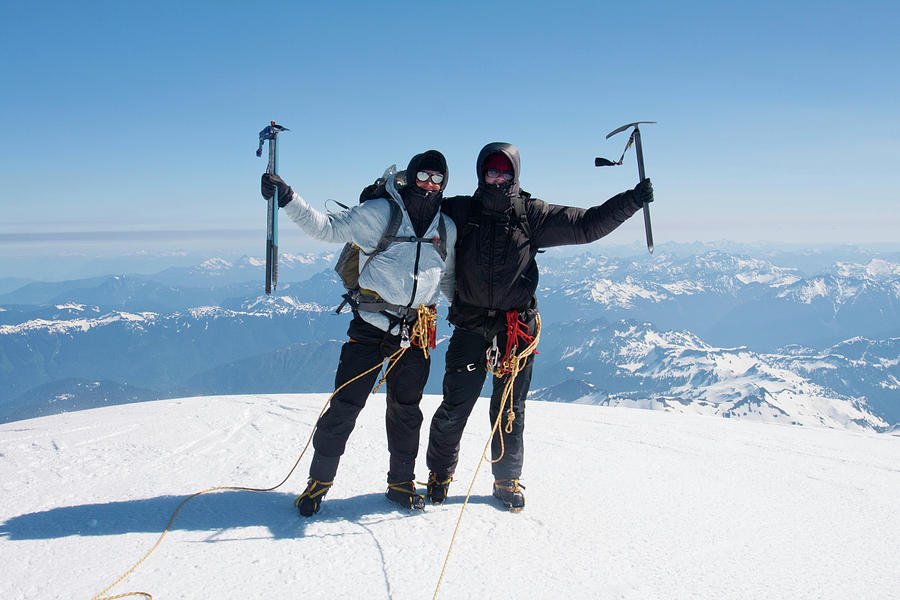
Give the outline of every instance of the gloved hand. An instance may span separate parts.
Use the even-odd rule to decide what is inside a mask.
[[[275,174],[264,173],[261,178],[261,192],[263,197],[267,200],[273,196],[277,187],[278,193],[278,201],[279,207],[284,207],[291,201],[293,194],[291,187],[287,185],[281,177]]]
[[[649,178],[646,178],[633,188],[633,196],[635,203],[637,203],[640,208],[654,200],[652,184]]]

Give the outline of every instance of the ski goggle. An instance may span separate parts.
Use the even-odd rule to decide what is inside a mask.
[[[488,169],[485,173],[486,177],[494,179],[501,178],[505,181],[512,181],[514,176],[512,172],[505,171],[501,171],[496,169]]]
[[[419,171],[416,176],[417,180],[423,183],[429,180],[433,183],[439,185],[441,184],[444,178],[443,174],[440,173],[430,174],[424,171]]]

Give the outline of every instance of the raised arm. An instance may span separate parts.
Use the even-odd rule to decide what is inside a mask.
[[[373,199],[347,210],[333,214],[326,214],[313,208],[277,175],[264,174],[263,178],[262,191],[264,197],[273,195],[274,187],[278,188],[279,205],[292,220],[306,233],[316,239],[328,242],[338,243],[351,242],[368,251],[373,250],[387,226],[390,212],[386,199]],[[267,188],[267,180],[272,183]]]

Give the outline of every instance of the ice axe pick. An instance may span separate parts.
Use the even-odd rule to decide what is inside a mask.
[[[611,137],[632,127],[633,130],[620,159],[616,162],[600,157],[595,158],[595,166],[599,167],[606,166],[617,166],[623,164],[624,155],[634,142],[637,158],[639,174],[639,181],[646,179],[643,158],[639,124],[654,124],[657,122],[649,121],[643,122],[635,122],[624,125],[614,130],[605,136],[607,140]],[[648,203],[643,205],[643,212],[647,244],[649,252],[652,254],[654,248],[649,207]]]

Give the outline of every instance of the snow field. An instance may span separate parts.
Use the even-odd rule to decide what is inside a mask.
[[[764,424],[653,411],[528,402],[524,483],[528,505],[520,515],[501,510],[491,496],[490,464],[481,466],[438,596],[444,599],[473,598],[899,598],[900,436]],[[176,507],[188,494],[219,485],[270,487],[282,480],[296,459],[327,396],[325,394],[188,398],[110,407],[0,425],[0,560],[4,565],[0,598],[91,598],[125,572],[153,546]],[[316,518],[299,519],[291,501],[304,488],[310,453],[287,483],[275,492],[220,492],[197,497],[184,506],[160,547],[109,595],[141,589],[157,598],[429,598],[433,594],[462,502],[489,433],[486,400],[478,403],[463,440],[460,465],[447,502],[418,514],[397,510],[383,496],[387,463],[382,395],[371,397],[352,435],[335,484]],[[440,399],[426,396],[418,476],[424,482],[427,424]]]

